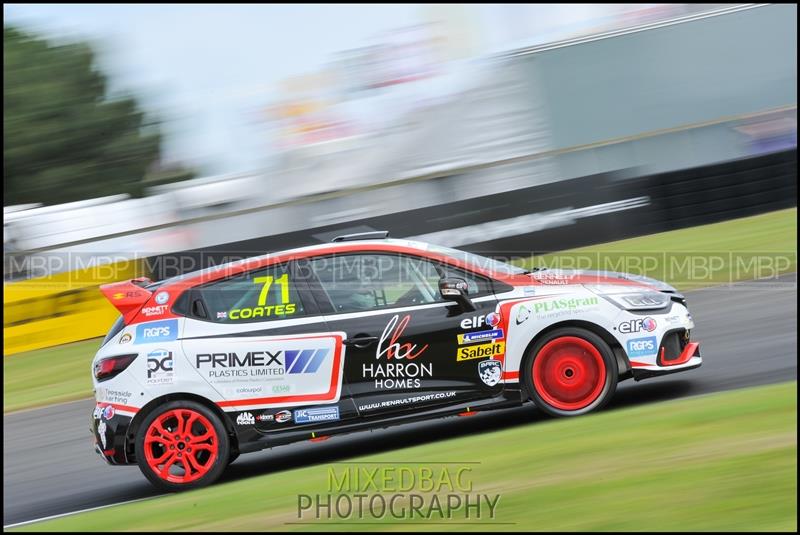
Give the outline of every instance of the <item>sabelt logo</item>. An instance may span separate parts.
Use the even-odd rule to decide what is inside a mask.
[[[496,356],[504,353],[505,349],[505,342],[499,342],[495,343],[488,343],[458,348],[457,361],[462,361],[480,358]]]
[[[292,420],[292,415],[291,411],[286,410],[282,410],[274,415],[274,421],[278,423],[284,423],[288,422]]]

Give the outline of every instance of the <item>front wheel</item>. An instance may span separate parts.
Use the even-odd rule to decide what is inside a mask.
[[[524,369],[524,378],[527,389],[536,405],[544,411],[553,416],[571,416],[580,415],[600,408],[608,402],[615,392],[618,379],[618,367],[612,350],[604,340],[590,331],[579,328],[560,328],[546,335],[534,345],[525,360]]]
[[[147,416],[138,430],[136,439],[137,463],[148,480],[160,489],[170,491],[190,489],[209,485],[219,478],[228,464],[230,455],[230,441],[224,426],[219,417],[204,405],[190,401],[174,401],[157,408]]]

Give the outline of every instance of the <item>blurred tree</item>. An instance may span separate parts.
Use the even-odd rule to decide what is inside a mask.
[[[120,193],[142,194],[143,180],[150,168],[157,167],[160,155],[160,135],[157,124],[148,123],[133,98],[106,99],[106,77],[95,68],[93,51],[85,42],[56,46],[11,27],[4,26],[4,205],[34,202],[54,204]]]

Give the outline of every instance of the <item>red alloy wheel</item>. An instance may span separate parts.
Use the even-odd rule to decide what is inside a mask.
[[[603,390],[606,380],[606,365],[598,349],[589,341],[573,336],[563,336],[552,340],[543,346],[534,360],[532,374],[534,385],[538,394],[547,403],[558,410],[571,411],[583,409],[596,400]]]
[[[213,467],[218,457],[219,440],[215,428],[203,414],[191,409],[171,409],[156,417],[148,428],[144,440],[144,452],[146,461],[153,473],[163,480],[172,483],[183,484],[195,481],[206,475]]]

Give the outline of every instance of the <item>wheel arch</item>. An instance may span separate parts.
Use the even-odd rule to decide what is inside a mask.
[[[136,435],[142,423],[148,415],[161,405],[173,401],[192,401],[203,405],[209,409],[219,417],[223,423],[230,439],[231,451],[238,454],[238,436],[233,424],[221,408],[210,400],[202,396],[196,394],[185,392],[179,392],[175,393],[171,393],[160,396],[150,401],[136,413],[128,427],[125,440],[126,455],[128,462],[136,462],[136,453],[135,449]]]
[[[631,367],[624,349],[620,343],[611,333],[601,326],[595,323],[583,320],[565,320],[559,322],[553,323],[537,333],[526,346],[523,352],[520,362],[520,386],[526,398],[530,398],[531,394],[522,378],[522,373],[524,373],[525,364],[528,354],[538,341],[551,332],[558,329],[566,327],[573,327],[587,330],[595,334],[604,340],[610,347],[616,359],[619,372],[619,381],[631,377]]]

